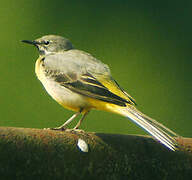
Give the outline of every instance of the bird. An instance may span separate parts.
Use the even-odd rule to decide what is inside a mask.
[[[178,150],[178,144],[175,138],[178,135],[174,132],[155,120],[149,117],[137,109],[135,100],[122,88],[112,76],[108,65],[105,64],[90,54],[84,51],[76,49],[72,44],[71,41],[64,37],[57,35],[46,35],[35,40],[22,40],[22,42],[33,45],[39,50],[39,56],[35,64],[35,72],[37,76],[50,96],[65,108],[76,112],[64,124],[58,127],[49,129],[56,130],[65,130],[68,124],[79,115],[82,115],[82,117],[73,129],[77,130],[89,112],[94,109],[118,114],[127,118],[142,128],[151,135],[158,141],[170,150],[174,151]]]

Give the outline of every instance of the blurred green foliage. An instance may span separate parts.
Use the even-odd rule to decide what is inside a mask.
[[[192,124],[191,118],[192,92],[191,72],[192,62],[191,58],[192,38],[191,34],[192,30],[192,1],[188,0],[180,1],[147,1],[138,0],[134,1],[118,0],[100,0],[94,1],[84,0],[80,1],[70,0],[58,0],[52,1],[44,0],[34,1],[30,0],[26,1],[22,0],[17,1],[13,0],[2,0],[0,8],[1,21],[0,66],[0,83],[1,81],[0,96],[1,101],[0,108],[0,126],[13,126],[37,128],[52,127],[60,125],[68,118],[72,115],[72,112],[64,109],[53,100],[51,99],[35,76],[34,69],[35,60],[37,59],[38,53],[36,49],[21,43],[20,40],[25,39],[35,39],[47,34],[56,34],[64,36],[71,40],[76,48],[87,51],[110,66],[113,76],[125,90],[135,98],[139,109],[183,136],[192,136],[191,128]],[[92,111],[83,124],[82,128],[88,131],[115,133],[144,133],[125,118],[112,114],[104,112]],[[73,122],[72,126],[77,122]]]

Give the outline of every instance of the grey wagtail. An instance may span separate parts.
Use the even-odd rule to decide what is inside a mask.
[[[51,129],[58,130],[64,130],[67,124],[71,122],[76,117],[81,114],[83,115],[77,124],[73,129],[78,129],[81,123],[90,110],[94,109],[106,111],[119,114],[128,118],[141,127],[163,144],[171,150],[175,151],[178,147],[177,142],[173,136],[177,136],[177,134],[156,121],[145,115],[135,108],[135,100],[120,87],[116,81],[112,78],[109,67],[91,55],[83,51],[75,49],[70,41],[63,37],[55,35],[47,35],[33,41],[23,40],[22,42],[34,45],[38,48],[40,55],[36,62],[35,69],[36,75],[52,98],[54,99],[65,108],[76,112],[73,116],[66,121],[62,126]]]

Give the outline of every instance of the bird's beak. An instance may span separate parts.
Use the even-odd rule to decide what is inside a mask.
[[[35,45],[41,44],[37,41],[26,40],[22,40],[21,42],[34,45],[37,46]]]

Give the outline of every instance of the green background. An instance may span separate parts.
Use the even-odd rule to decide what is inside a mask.
[[[151,1],[101,0],[94,1],[57,0],[53,1],[43,0],[36,1],[28,0],[2,0],[0,8],[0,22],[1,26],[0,31],[1,36],[0,49],[0,80],[1,84],[0,93],[0,126],[9,126],[35,128],[54,127],[60,125],[73,114],[56,103],[45,91],[35,75],[34,70],[35,61],[38,57],[38,53],[36,49],[20,42],[23,39],[27,39],[32,40],[48,34],[55,34],[64,36],[71,40],[75,47],[90,53],[110,66],[113,76],[124,89],[135,98],[139,109],[143,112],[157,120],[183,136],[192,137],[191,105],[192,99],[191,69],[192,65],[191,53],[192,43],[192,0],[176,1]],[[123,117],[105,112],[92,111],[84,122],[81,128],[88,131],[115,133],[132,134],[136,133],[140,134],[144,133],[141,129]],[[70,127],[74,126],[75,121]]]

